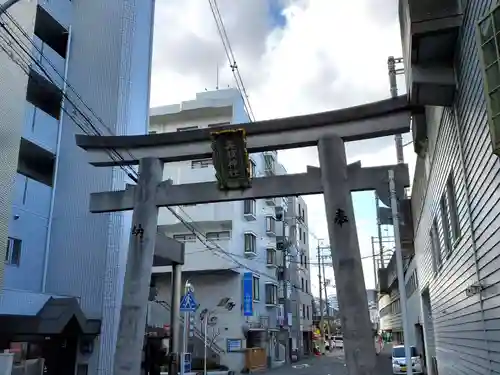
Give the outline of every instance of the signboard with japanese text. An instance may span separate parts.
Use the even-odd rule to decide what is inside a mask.
[[[243,316],[253,316],[253,273],[249,272],[243,273]]]
[[[216,177],[219,183],[220,190],[235,190],[248,188],[251,184],[250,162],[246,148],[245,132],[242,128],[237,130],[224,130],[212,133],[213,164],[216,170]]]

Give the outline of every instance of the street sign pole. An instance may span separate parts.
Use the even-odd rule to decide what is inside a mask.
[[[191,364],[190,355],[188,352],[189,326],[191,323],[190,319],[191,313],[196,311],[198,305],[194,297],[194,290],[191,284],[186,280],[185,287],[185,292],[180,303],[180,307],[179,308],[181,313],[184,313],[183,342],[183,351],[181,357],[181,375],[185,375],[186,373],[190,371]],[[188,369],[189,367],[189,371],[185,371]]]

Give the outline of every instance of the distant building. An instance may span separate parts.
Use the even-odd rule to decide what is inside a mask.
[[[301,282],[308,288],[311,283],[304,263],[307,252],[307,223],[306,208],[301,198],[274,198],[194,205],[174,208],[179,216],[190,223],[206,240],[201,242],[196,235],[165,208],[159,210],[158,229],[168,236],[186,244],[186,258],[182,276],[193,285],[199,308],[193,316],[195,329],[188,346],[195,357],[203,357],[203,341],[202,318],[207,311],[211,316],[211,325],[209,331],[210,356],[236,372],[244,368],[244,353],[238,350],[227,351],[227,341],[242,348],[251,347],[269,347],[269,360],[284,360],[287,338],[281,328],[284,321],[284,298],[290,298],[292,305],[292,320],[291,335],[296,349],[303,349],[303,331],[310,330],[310,316],[306,313],[311,310],[311,300],[307,298],[308,289],[300,288]],[[249,122],[240,93],[234,89],[221,90],[198,93],[195,99],[177,104],[150,109],[150,133],[160,133],[187,131],[203,128],[216,128],[224,125]],[[211,158],[165,164],[164,179],[172,179],[174,184],[215,181],[215,172]],[[151,322],[160,325],[168,323],[170,303],[170,267],[155,267],[154,271],[156,284],[159,289],[158,298],[163,304],[152,303]],[[250,155],[252,175],[257,177],[287,173],[282,165],[278,163],[276,151]],[[245,317],[241,307],[243,302],[242,280],[246,274],[252,274],[252,316]],[[283,250],[290,254],[290,281],[282,280]]]

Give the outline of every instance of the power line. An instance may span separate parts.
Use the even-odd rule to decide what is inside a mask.
[[[254,122],[255,118],[244,83],[238,68],[235,56],[231,46],[223,20],[216,0],[208,0],[216,25],[218,33],[222,42],[224,50],[234,77],[236,82],[237,87],[242,97],[244,106],[251,121]]]
[[[31,47],[18,39],[11,28],[5,22],[0,22],[0,26],[9,36],[21,50],[21,52],[14,47],[11,42],[0,35],[0,40],[4,41],[8,46],[0,45],[0,48],[5,51],[9,58],[21,68],[25,74],[30,75],[30,63],[24,58],[28,57],[40,70],[51,83],[57,86],[56,83],[40,61],[34,57],[30,50],[33,46],[41,56],[41,60],[46,62],[63,81],[67,89],[71,90],[79,101],[111,135],[115,135],[111,128],[105,124],[103,120],[98,116],[77,92],[74,88],[58,70],[56,66],[48,59],[42,51],[9,13],[3,13],[30,43]],[[171,213],[207,247],[207,250],[212,251],[218,256],[235,262],[239,267],[250,271],[260,277],[270,278],[273,282],[278,280],[276,278],[262,273],[235,259],[239,255],[228,252],[215,242],[209,239],[193,224],[194,220],[179,206],[179,210],[187,216],[192,222],[190,223],[176,213],[172,207],[167,207]],[[75,124],[85,135],[91,135],[102,136],[101,132],[96,128],[87,114],[85,114],[67,93],[61,90],[62,98],[73,107],[73,113],[67,110],[64,104],[60,105],[62,110]],[[138,182],[138,174],[136,170],[131,167],[119,166],[133,182]],[[124,160],[123,156],[115,149],[110,149],[107,152],[111,159],[115,161]],[[217,5],[214,1],[214,12],[220,16]],[[244,95],[247,95],[238,71],[237,74],[240,77],[241,85]],[[235,57],[229,44],[227,49],[232,57]],[[223,23],[220,31],[227,37]],[[316,235],[303,223],[309,234]],[[79,115],[83,119],[83,123],[75,116]],[[133,156],[130,150],[125,150],[132,158]],[[19,61],[15,60],[13,52],[18,56]],[[260,262],[253,260],[253,262]]]

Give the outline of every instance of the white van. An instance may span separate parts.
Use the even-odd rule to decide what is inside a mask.
[[[407,366],[405,352],[405,348],[403,345],[393,346],[392,353],[392,362],[393,374],[407,374]],[[423,369],[421,357],[418,353],[415,346],[410,347],[411,352],[412,372],[415,374],[423,374]]]

